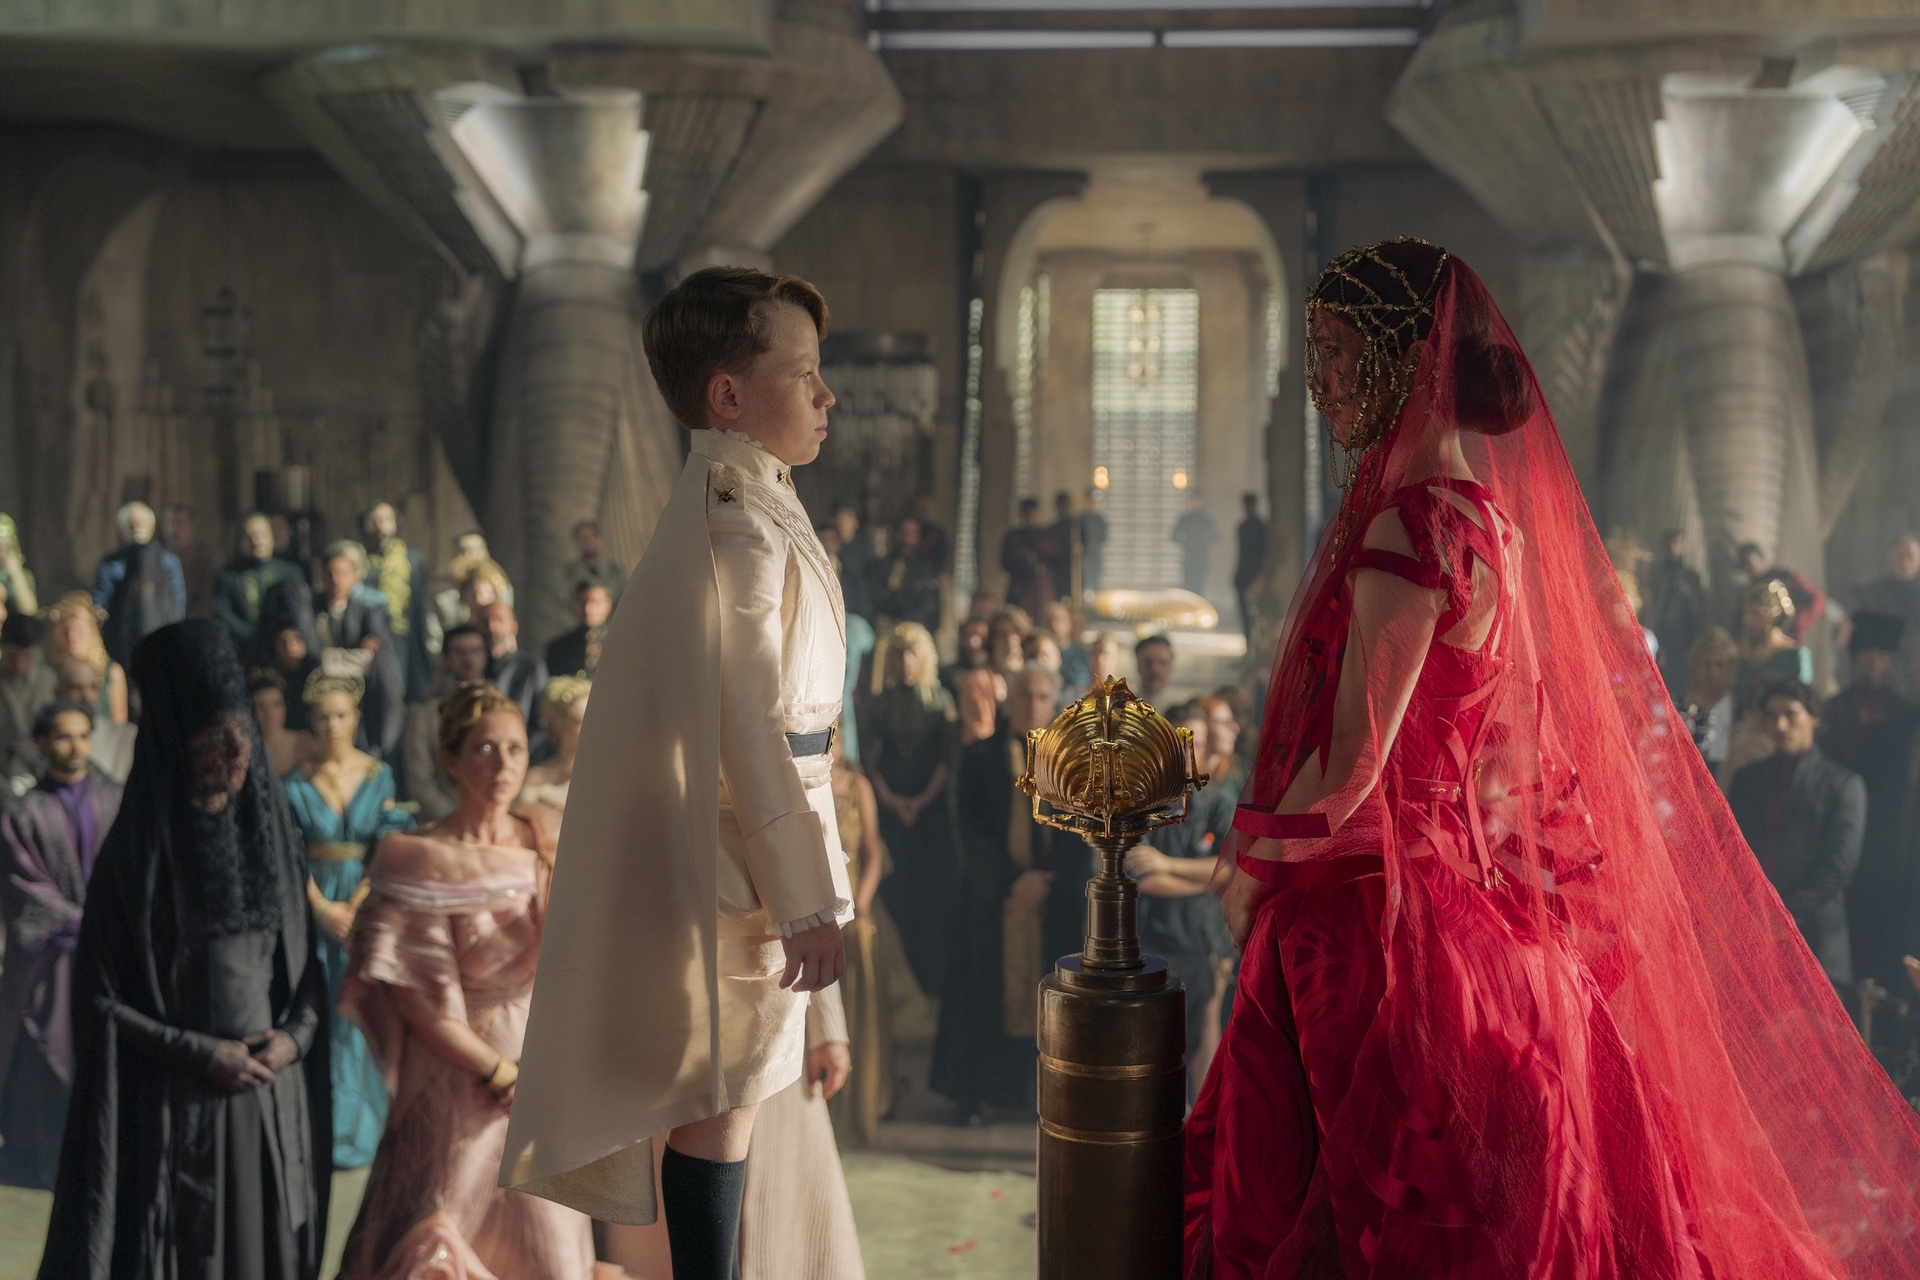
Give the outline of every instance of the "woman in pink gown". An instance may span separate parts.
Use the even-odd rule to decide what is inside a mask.
[[[1242,796],[1236,852],[1215,877],[1243,959],[1234,1011],[1188,1126],[1187,1267],[1189,1278],[1767,1280],[1920,1276],[1920,1138],[1912,1113],[1868,1056],[1783,906],[1760,874],[1649,662],[1523,354],[1484,288],[1463,262],[1422,241],[1396,241],[1352,251],[1333,264],[1309,298],[1309,383],[1353,469],[1346,497],[1293,604],[1275,669],[1255,772]]]
[[[371,893],[356,917],[340,1008],[364,1030],[387,1080],[392,1106],[341,1273],[348,1280],[585,1280],[625,1274],[595,1261],[590,1220],[575,1210],[496,1186],[538,955],[559,819],[550,810],[511,811],[527,770],[527,734],[518,707],[486,684],[465,685],[443,706],[439,744],[461,799],[453,815],[416,833],[386,837],[370,863]]]

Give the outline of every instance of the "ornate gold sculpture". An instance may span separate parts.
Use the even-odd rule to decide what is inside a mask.
[[[1035,821],[1080,836],[1100,855],[1100,872],[1086,883],[1087,923],[1083,953],[1063,958],[1041,984],[1039,1026],[1039,1273],[1042,1280],[1159,1280],[1180,1273],[1185,1088],[1185,992],[1170,980],[1165,960],[1141,954],[1136,927],[1138,886],[1123,870],[1124,855],[1148,832],[1184,821],[1192,792],[1209,781],[1197,767],[1192,732],[1169,723],[1118,678],[1111,678],[1027,738],[1026,768],[1017,784],[1032,800]]]
[[[1174,726],[1130,690],[1124,678],[1113,677],[1059,713],[1050,725],[1027,734],[1027,768],[1017,784],[1032,799],[1035,820],[1088,838],[1136,834],[1184,821],[1191,791],[1207,786],[1208,777],[1197,769],[1191,730]]]

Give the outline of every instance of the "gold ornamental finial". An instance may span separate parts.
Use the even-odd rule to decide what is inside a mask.
[[[1027,767],[1016,785],[1032,799],[1034,820],[1085,837],[1135,836],[1184,821],[1191,792],[1207,785],[1209,778],[1198,769],[1191,730],[1173,725],[1130,689],[1123,677],[1112,677],[1060,712],[1049,726],[1027,733]]]
[[[1027,732],[1027,769],[1017,785],[1033,798],[1033,819],[1080,837],[1133,837],[1186,820],[1188,796],[1209,781],[1195,763],[1193,731],[1170,723],[1118,676],[1112,676],[1057,715],[1049,726]]]

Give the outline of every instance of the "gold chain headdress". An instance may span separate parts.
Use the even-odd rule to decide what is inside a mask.
[[[1308,334],[1306,368],[1308,391],[1323,418],[1330,418],[1329,410],[1355,404],[1359,414],[1349,441],[1335,440],[1344,454],[1344,464],[1336,462],[1336,474],[1343,489],[1350,487],[1364,455],[1385,436],[1412,391],[1414,372],[1403,357],[1434,319],[1434,305],[1448,253],[1439,249],[1432,277],[1423,287],[1410,278],[1405,269],[1380,252],[1386,245],[1409,244],[1437,248],[1416,237],[1403,237],[1351,249],[1329,263],[1309,294],[1306,309]],[[1340,316],[1356,327],[1364,346],[1356,365],[1358,378],[1339,399],[1328,399],[1323,392],[1319,350],[1311,338],[1313,312],[1318,308]],[[1391,280],[1401,297],[1383,293],[1375,273]]]
[[[1759,604],[1765,609],[1770,623],[1776,625],[1793,620],[1798,613],[1788,588],[1779,579],[1768,579],[1750,585],[1744,592],[1745,603]]]

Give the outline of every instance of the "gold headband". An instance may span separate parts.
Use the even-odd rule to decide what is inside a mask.
[[[330,694],[338,693],[346,695],[357,707],[364,697],[366,686],[365,680],[358,676],[331,673],[321,668],[316,668],[308,677],[303,688],[302,701],[309,706],[315,705],[324,697]]]

